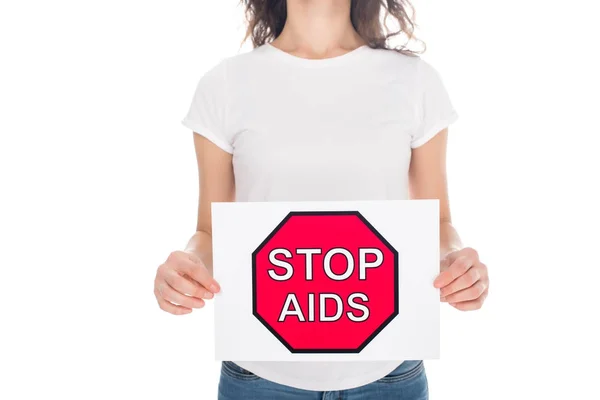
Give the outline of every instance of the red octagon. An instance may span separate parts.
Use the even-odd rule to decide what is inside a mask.
[[[253,253],[253,314],[277,339],[293,353],[359,353],[398,313],[398,253],[360,213],[355,211],[341,212],[322,211],[318,212],[290,212]]]

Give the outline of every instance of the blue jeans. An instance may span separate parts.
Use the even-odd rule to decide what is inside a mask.
[[[226,361],[222,363],[220,380],[218,390],[218,400],[353,400],[428,400],[428,386],[423,361],[406,361],[388,375],[372,383],[359,387],[346,390],[326,392],[303,390],[275,383],[261,378],[230,361]]]

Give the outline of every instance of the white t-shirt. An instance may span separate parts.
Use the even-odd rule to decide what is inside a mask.
[[[438,72],[420,57],[364,46],[337,57],[316,60],[296,57],[267,43],[251,51],[224,59],[201,77],[188,112],[182,122],[185,126],[208,139],[233,156],[237,201],[392,200],[408,199],[408,172],[412,149],[421,146],[458,117]],[[342,362],[235,362],[242,367],[265,379],[297,388],[322,391],[347,389],[367,384],[385,376],[400,365],[400,361]]]

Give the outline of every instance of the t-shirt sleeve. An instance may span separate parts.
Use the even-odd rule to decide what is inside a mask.
[[[418,108],[419,122],[418,127],[411,141],[411,148],[415,148],[424,144],[442,130],[447,127],[458,119],[458,114],[453,105],[439,72],[427,62],[420,58],[417,72],[418,94],[419,101]]]
[[[226,58],[208,71],[200,78],[195,90],[189,110],[181,122],[184,126],[196,133],[203,136],[223,150],[231,154],[233,153],[233,146],[230,133],[228,131],[226,122],[227,106],[226,81]]]

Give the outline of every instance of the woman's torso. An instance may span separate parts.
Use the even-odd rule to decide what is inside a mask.
[[[240,61],[240,68],[229,65],[228,83],[243,95],[233,97],[235,102],[230,104],[228,118],[235,133],[233,158],[237,201],[379,200],[407,198],[411,132],[416,122],[415,102],[410,92],[414,61],[405,56],[364,48],[334,59],[329,63],[313,63],[280,53],[274,48],[265,47],[245,56],[248,60],[229,60],[233,64]],[[358,386],[382,377],[398,366],[399,361],[339,363],[311,362],[236,362],[241,366],[261,376],[279,383],[317,390],[330,390]]]

